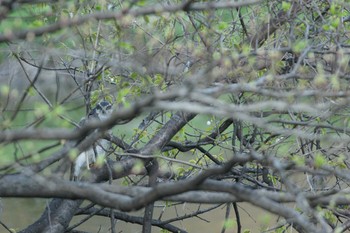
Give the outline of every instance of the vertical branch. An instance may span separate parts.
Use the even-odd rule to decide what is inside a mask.
[[[237,225],[237,233],[241,233],[241,229],[242,227],[241,223],[240,216],[238,208],[237,203],[232,203],[235,213]]]
[[[95,70],[97,65],[96,56],[96,52],[98,44],[100,32],[101,24],[101,19],[100,21],[99,19],[97,28],[96,39],[94,45],[93,53],[92,58],[92,62],[90,64],[90,71],[89,69],[90,74],[94,73],[94,69]]]
[[[245,34],[248,40],[250,40],[249,37],[249,35],[244,21],[241,10],[242,8],[240,7],[236,9],[238,13],[239,19],[240,22],[242,27],[243,33],[244,34]]]
[[[225,222],[221,231],[221,233],[225,233],[227,228],[226,222],[229,220],[230,211],[231,207],[232,206],[228,203],[226,206],[225,221]]]
[[[159,131],[144,147],[140,152],[145,155],[148,155],[162,149],[171,139],[175,134],[191,120],[197,115],[192,113],[188,113],[176,112],[172,117]],[[149,186],[154,187],[156,184],[157,177],[159,165],[157,159],[148,159],[144,161],[147,171],[149,175]],[[150,204],[146,206],[144,215],[143,226],[143,233],[152,233],[152,221],[153,215],[154,203],[150,203]]]
[[[56,198],[51,201],[40,218],[34,223],[25,229],[18,233],[38,233],[36,232],[59,233],[64,232],[68,226],[75,213],[73,210],[77,209],[83,201],[81,200],[67,200]]]

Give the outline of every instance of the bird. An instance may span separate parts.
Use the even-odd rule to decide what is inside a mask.
[[[95,142],[92,146],[78,155],[74,161],[72,165],[70,180],[77,181],[83,170],[88,169],[100,158],[104,159],[106,152],[111,148],[111,144],[108,140],[104,139],[100,139]],[[107,101],[101,101],[95,106],[85,118],[80,121],[79,126],[82,127],[92,121],[103,121],[109,118],[113,110],[112,108],[112,104]]]

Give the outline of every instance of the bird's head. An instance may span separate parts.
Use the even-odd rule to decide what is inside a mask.
[[[101,120],[104,120],[108,118],[112,112],[112,104],[107,101],[101,101],[96,105],[94,109],[93,108],[89,115],[89,118],[93,118]]]

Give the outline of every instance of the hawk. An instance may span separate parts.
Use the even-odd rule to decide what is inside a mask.
[[[83,169],[89,169],[98,159],[100,157],[104,158],[111,145],[109,141],[104,139],[100,139],[94,143],[89,149],[83,152],[78,155],[73,163],[72,167],[71,176],[71,180],[77,181]],[[92,121],[103,121],[107,119],[111,115],[112,111],[112,104],[106,101],[103,101],[98,103],[94,109],[92,109],[85,119],[83,119],[79,125],[83,126],[87,124]]]

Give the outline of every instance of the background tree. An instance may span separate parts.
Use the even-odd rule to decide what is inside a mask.
[[[345,1],[266,1],[260,0],[228,1],[17,1],[0,2],[0,40],[1,44],[0,95],[1,122],[0,143],[0,197],[33,197],[52,198],[39,219],[19,232],[78,232],[80,223],[73,224],[74,217],[82,214],[91,218],[102,216],[110,219],[109,232],[118,232],[117,220],[140,224],[143,232],[155,232],[155,226],[166,232],[192,232],[178,224],[183,220],[200,216],[215,209],[225,207],[221,232],[229,231],[243,232],[240,216],[242,211],[237,203],[248,203],[277,216],[276,221],[270,221],[262,231],[283,232],[291,228],[297,232],[342,232],[350,229],[349,194],[349,135],[348,106],[350,94],[348,85],[349,75],[349,3]],[[80,182],[69,181],[70,166],[78,154],[86,150],[101,137],[113,142],[113,149],[104,161],[97,162],[93,168],[83,173]],[[101,100],[107,100],[115,105],[115,110],[110,118],[101,122],[90,122],[82,127],[77,127],[80,120]],[[200,206],[193,212],[166,219],[152,213],[159,204],[163,209],[175,208],[184,203],[196,203]],[[142,209],[143,215],[139,218],[127,212]],[[10,226],[1,221],[2,228],[11,232]],[[209,208],[200,204],[212,204]]]

